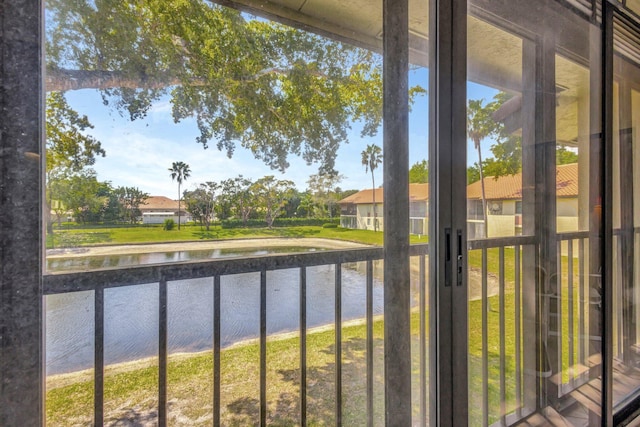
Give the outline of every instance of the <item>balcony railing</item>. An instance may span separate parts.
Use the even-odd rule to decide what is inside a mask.
[[[172,281],[201,278],[212,278],[214,287],[213,308],[213,419],[214,425],[220,425],[221,421],[221,314],[221,277],[244,273],[260,273],[260,329],[259,340],[260,366],[259,370],[260,384],[259,415],[260,426],[267,424],[267,272],[292,268],[299,269],[299,281],[300,385],[300,425],[307,425],[307,268],[316,266],[333,265],[335,269],[335,419],[338,426],[342,423],[343,382],[342,377],[343,360],[342,349],[342,266],[349,263],[366,262],[366,417],[369,425],[373,425],[374,397],[373,356],[373,334],[374,314],[373,299],[374,261],[383,259],[383,248],[360,249],[279,255],[258,256],[251,258],[185,262],[67,273],[54,273],[44,276],[44,295],[51,295],[82,291],[93,291],[95,312],[94,377],[94,425],[102,425],[104,417],[105,319],[104,289],[158,283],[158,325],[158,425],[167,425],[167,405],[168,329],[167,314],[168,300],[167,283]],[[425,260],[428,250],[428,245],[411,246],[411,257],[419,257],[420,290],[419,307],[421,314],[421,348],[426,349],[426,328],[425,307],[426,303]],[[421,351],[421,394],[426,397],[426,351]],[[426,421],[426,399],[421,399],[421,418]]]
[[[480,271],[480,276],[468,279],[480,281],[479,300],[470,299],[470,334],[481,337],[477,354],[470,348],[470,373],[481,379],[479,387],[470,384],[470,391],[478,400],[475,417],[485,425],[493,424],[512,425],[532,414],[536,410],[538,395],[527,387],[532,372],[537,372],[536,343],[531,338],[531,322],[526,322],[531,299],[548,308],[548,315],[557,317],[557,327],[548,330],[548,336],[557,339],[557,345],[548,347],[546,351],[557,351],[557,364],[542,374],[558,385],[557,399],[573,399],[572,392],[590,380],[589,327],[590,310],[600,301],[590,297],[587,258],[589,234],[585,232],[557,234],[557,271],[549,276],[537,270],[538,240],[533,236],[518,236],[468,241],[470,268]],[[276,270],[299,269],[299,337],[300,359],[299,423],[307,425],[307,268],[330,265],[335,269],[335,344],[335,412],[333,416],[339,426],[342,421],[343,394],[342,313],[342,269],[345,264],[365,262],[366,288],[366,407],[363,411],[370,426],[374,421],[374,304],[373,299],[374,261],[383,259],[382,247],[305,253],[259,256],[249,258],[183,262],[66,273],[52,273],[44,276],[44,295],[93,290],[95,311],[94,378],[94,424],[102,426],[104,415],[105,321],[104,289],[158,283],[158,424],[166,425],[167,417],[168,315],[167,282],[211,277],[213,286],[213,425],[221,423],[221,277],[244,273],[260,273],[259,381],[260,385],[259,416],[261,425],[266,425],[267,416],[267,273]],[[427,408],[428,373],[427,368],[427,310],[426,261],[429,245],[413,245],[410,251],[419,275],[419,294],[414,303],[414,309],[419,312],[419,425],[428,425]],[[549,280],[555,274],[558,292],[554,295],[537,295],[535,280]]]
[[[475,358],[471,357],[469,367],[471,375],[477,375],[475,369],[480,369],[481,390],[470,390],[480,402],[479,412],[475,414],[479,424],[486,426],[495,423],[499,425],[511,425],[531,414],[534,408],[528,408],[525,402],[524,376],[525,370],[523,364],[529,360],[524,357],[524,347],[526,343],[522,333],[523,327],[522,304],[523,299],[522,278],[522,252],[525,247],[535,250],[537,240],[532,236],[516,236],[500,238],[471,240],[467,244],[472,259],[474,250],[480,252],[479,262],[481,286],[480,309],[480,328],[474,327],[472,316],[476,313],[470,301],[470,337],[481,335],[480,367],[476,362]],[[498,367],[498,390],[490,389],[490,365],[496,364],[496,358]],[[497,334],[490,334],[490,316],[494,311],[498,311],[498,329]],[[513,325],[513,344],[508,346],[506,339],[506,324]],[[490,296],[489,281],[490,275],[497,276],[498,286]],[[506,275],[507,252],[510,258],[509,265],[513,266],[512,274]],[[507,319],[507,296],[513,299],[509,304],[513,318]],[[490,401],[499,401],[499,408],[490,408]],[[498,347],[498,355],[490,353],[490,348]],[[490,298],[497,301],[498,306],[494,307]],[[478,261],[469,260],[472,268]],[[507,358],[513,359],[513,364],[507,364]]]

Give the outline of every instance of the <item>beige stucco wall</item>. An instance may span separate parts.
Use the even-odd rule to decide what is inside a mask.
[[[515,211],[516,201],[514,200],[505,200],[507,201],[503,201],[502,214],[505,215],[515,215]]]
[[[557,217],[578,217],[578,198],[557,198]]]
[[[373,204],[360,204],[355,208],[357,209],[358,225],[358,229],[374,230],[374,225]],[[375,204],[378,206],[376,208],[378,224],[378,231],[383,231],[383,219],[382,215],[383,205],[381,204]]]
[[[487,215],[489,233],[488,231],[488,237],[494,237],[515,236],[515,215]]]

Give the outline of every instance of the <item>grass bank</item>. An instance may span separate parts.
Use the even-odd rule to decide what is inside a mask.
[[[105,373],[105,425],[153,425],[157,415],[157,361],[153,359],[109,368]],[[171,425],[194,426],[211,424],[213,408],[213,364],[211,351],[197,354],[170,355],[168,367],[168,416]],[[247,342],[222,350],[221,355],[221,424],[227,426],[241,426],[254,425],[259,416],[259,343]],[[299,356],[299,337],[290,335],[269,337],[267,345],[267,416],[269,425],[286,426],[298,425],[300,381]],[[310,331],[307,336],[308,418],[309,426],[335,425],[335,335],[333,327]],[[343,425],[360,425],[366,413],[366,326],[356,322],[342,328],[343,392]],[[93,409],[93,381],[89,372],[69,380],[69,376],[58,376],[48,381],[47,402],[47,426],[91,425]],[[470,409],[472,416],[479,417],[482,405],[481,340],[481,326],[472,320],[469,333]],[[376,425],[384,424],[383,320],[377,319],[374,324],[374,406]],[[497,334],[489,333],[489,390],[490,420],[498,420],[500,407],[499,372],[499,338]],[[415,312],[411,316],[413,377],[412,388],[414,415],[418,417],[419,403],[419,314]],[[515,372],[513,328],[508,328],[507,332],[507,409],[515,406]],[[481,307],[479,301],[470,303],[470,319],[480,319]],[[498,313],[490,313],[489,331],[498,329]]]
[[[325,228],[318,226],[310,226],[262,228],[246,228],[224,229],[219,226],[211,227],[209,231],[199,226],[187,225],[178,230],[164,230],[161,226],[153,227],[148,226],[142,227],[131,226],[96,228],[77,228],[66,230],[55,230],[54,234],[47,236],[47,248],[77,247],[92,245],[114,245],[136,243],[147,243],[238,239],[269,237],[290,237],[301,238],[308,237],[344,240],[373,245],[383,245],[383,233],[366,230],[359,230],[340,228]],[[411,243],[427,243],[426,237],[411,235]]]

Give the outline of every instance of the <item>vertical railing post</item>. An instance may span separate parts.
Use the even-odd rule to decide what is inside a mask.
[[[488,373],[489,369],[488,334],[488,314],[489,310],[488,293],[488,270],[487,249],[482,247],[481,275],[482,279],[481,289],[482,329],[482,427],[488,427],[489,423],[489,400]]]
[[[220,298],[221,294],[221,277],[217,275],[214,277],[213,308],[213,394],[213,425],[216,427],[220,426],[220,412],[221,404],[220,400],[221,370],[221,360],[220,356],[221,346],[221,302]]]
[[[514,324],[515,330],[515,381],[516,413],[519,420],[522,416],[522,407],[523,403],[522,394],[522,337],[521,332],[522,328],[521,313],[521,258],[520,254],[521,250],[521,246],[517,245],[514,248],[514,264],[515,268],[514,287],[514,302],[515,320]]]
[[[335,266],[335,295],[334,293],[335,301],[335,386],[335,423],[337,427],[342,426],[342,291],[342,265],[338,262]]]
[[[428,381],[427,357],[428,353],[427,344],[428,346],[427,315],[427,309],[426,305],[427,295],[427,283],[425,275],[426,271],[426,262],[425,255],[420,255],[419,260],[419,301],[420,329],[420,376],[419,380],[420,388],[420,427],[426,427],[428,423],[427,417],[428,413],[428,389],[427,385]]]
[[[97,285],[94,294],[94,386],[94,427],[101,427],[104,422],[104,287],[101,285]]]
[[[300,305],[299,309],[300,315],[300,396],[300,423],[301,427],[307,427],[307,338],[307,272],[306,267],[300,267]]]
[[[366,263],[366,350],[367,388],[366,394],[367,396],[367,427],[373,427],[374,419],[374,402],[373,398],[374,380],[374,345],[373,322],[373,261],[369,259]]]
[[[259,411],[260,417],[260,427],[265,427],[267,418],[266,375],[267,341],[267,273],[266,268],[263,268],[260,273],[260,362],[259,360],[260,370],[259,374],[260,378],[260,407]]]
[[[499,360],[500,372],[499,376],[500,384],[500,417],[502,425],[506,425],[506,371],[506,336],[505,295],[505,251],[504,246],[500,246],[499,251]]]
[[[158,378],[158,427],[164,427],[167,425],[167,363],[168,321],[167,290],[167,280],[163,277],[159,283],[159,336],[158,351],[159,355]]]

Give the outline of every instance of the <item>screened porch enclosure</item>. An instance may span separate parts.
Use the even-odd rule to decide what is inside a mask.
[[[0,2],[2,142],[0,190],[2,257],[0,280],[0,425],[388,425],[392,426],[615,425],[640,408],[640,309],[640,220],[638,123],[640,100],[640,22],[634,2],[572,0],[448,0],[354,1],[295,0],[191,2],[220,21],[191,19],[201,26],[201,34],[171,20],[171,11],[151,1],[126,8],[99,25],[92,21],[110,2]],[[166,259],[133,266],[102,265],[69,272],[47,269],[48,184],[46,112],[53,92],[67,93],[80,115],[94,111],[73,102],[74,90],[128,111],[139,121],[162,100],[182,120],[192,113],[201,136],[225,141],[251,133],[273,144],[250,141],[245,148],[275,169],[286,163],[282,177],[294,179],[303,160],[327,161],[323,154],[346,145],[380,143],[384,154],[378,169],[355,157],[349,167],[334,158],[337,172],[367,177],[363,188],[385,195],[365,218],[354,205],[343,206],[339,230],[366,231],[382,238],[353,248],[242,255],[217,259]],[[258,39],[277,60],[266,68],[251,62],[251,76],[235,61],[228,75],[214,77],[205,70],[227,66],[214,55],[198,64],[194,54],[198,42],[212,51],[227,49],[242,60],[242,45]],[[408,175],[412,162],[427,161],[429,189],[425,213],[410,200]],[[70,363],[64,349],[52,356],[54,334],[75,328],[84,343]],[[331,109],[344,103],[344,130],[372,122],[381,134],[333,140],[341,125]],[[367,86],[372,101],[348,84],[355,75],[369,80],[380,71],[380,86]],[[244,27],[270,35],[224,44],[224,35]],[[333,69],[322,48],[350,66],[351,72]],[[173,29],[150,48],[145,45],[162,24]],[[124,71],[144,82],[138,88],[116,81]],[[313,89],[284,100],[281,96],[297,84]],[[227,123],[238,124],[243,114],[254,124],[236,133]],[[145,349],[125,355],[117,352],[133,341]],[[82,80],[95,72],[109,71],[93,84]],[[153,98],[153,91],[165,88],[167,98]],[[279,105],[265,103],[270,88]],[[151,69],[164,61],[178,68]],[[67,37],[78,45],[55,45]],[[109,38],[120,31],[133,38]],[[334,104],[319,106],[331,94]],[[305,117],[318,128],[304,128]]]

